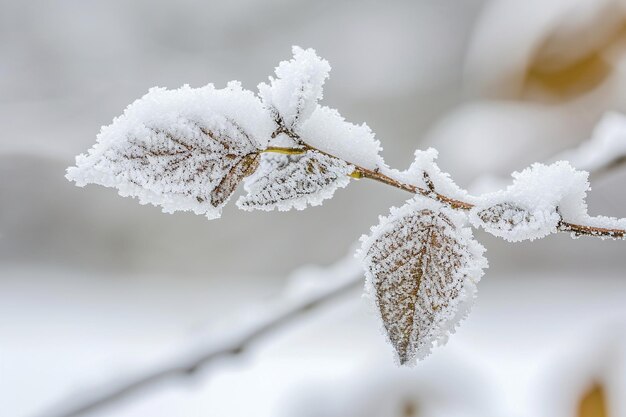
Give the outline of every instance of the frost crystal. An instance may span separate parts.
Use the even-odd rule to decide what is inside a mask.
[[[373,170],[385,167],[385,163],[380,155],[382,149],[379,141],[375,138],[374,134],[366,124],[358,125],[347,122],[336,110],[322,106],[318,106],[309,119],[301,127],[298,132],[304,142],[318,149],[365,168]]]
[[[336,189],[345,187],[350,181],[349,174],[355,169],[343,161],[315,151],[310,151],[302,155],[287,155],[263,154],[260,167],[257,172],[246,180],[244,186],[248,194],[237,201],[237,206],[242,209],[250,211],[256,209],[269,211],[275,209],[285,211],[294,208],[301,210],[305,209],[308,205],[314,206],[321,205],[324,200],[332,197]]]
[[[311,116],[323,94],[322,87],[330,70],[329,62],[318,57],[313,49],[305,49],[295,46],[291,49],[294,55],[291,61],[282,61],[275,70],[276,78],[270,77],[270,84],[262,83],[258,85],[259,94],[265,106],[273,112],[281,121],[285,128],[293,130]]]
[[[366,274],[366,290],[373,299],[380,314],[385,332],[395,349],[400,363],[405,364],[428,355],[434,343],[440,345],[445,343],[449,334],[468,312],[476,292],[476,285],[488,263],[483,256],[484,248],[473,239],[471,229],[464,227],[465,216],[435,201],[417,195],[400,208],[392,208],[389,217],[381,217],[379,224],[372,228],[371,234],[362,238],[362,247],[359,254],[363,262]]]
[[[561,161],[551,165],[535,164],[521,172],[513,173],[514,183],[505,190],[482,195],[470,214],[470,220],[475,227],[482,227],[490,233],[512,242],[545,237],[549,234],[555,232],[561,218],[566,219],[578,218],[587,212],[585,200],[586,192],[589,187],[587,172],[577,171],[566,162]]]
[[[468,202],[472,202],[473,198],[464,190],[459,187],[452,179],[448,173],[442,172],[435,162],[438,156],[438,151],[432,147],[424,151],[416,149],[414,161],[406,171],[388,170],[386,173],[390,176],[402,182],[416,185],[420,188],[428,190],[432,187],[439,193],[452,198]]]
[[[153,88],[143,97],[132,104],[110,125],[102,129],[93,148],[76,158],[76,167],[68,168],[67,177],[81,187],[89,183],[117,188],[122,196],[138,197],[142,204],[149,203],[162,206],[164,211],[191,210],[198,214],[205,214],[210,218],[219,217],[223,206],[242,179],[253,172],[259,162],[257,152],[265,147],[273,128],[273,123],[260,101],[251,92],[243,90],[237,82],[231,82],[225,89],[217,90],[211,85],[196,89],[185,86],[177,90]]]

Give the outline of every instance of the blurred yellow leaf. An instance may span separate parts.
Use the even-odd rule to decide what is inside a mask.
[[[606,405],[606,401],[604,388],[598,384],[594,384],[582,397],[579,404],[578,409],[577,417],[607,417],[609,416]]]

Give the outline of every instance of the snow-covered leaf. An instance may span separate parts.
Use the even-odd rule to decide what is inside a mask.
[[[263,154],[261,158],[261,165],[257,172],[246,180],[244,186],[248,194],[240,198],[237,202],[238,207],[245,210],[270,210],[277,209],[284,211],[294,208],[301,210],[309,205],[314,206],[322,204],[323,200],[331,198],[337,188],[344,188],[350,181],[349,174],[355,169],[343,161],[316,151],[310,151],[300,155]]]
[[[482,208],[482,206],[477,207],[470,212],[472,223],[476,226],[481,226],[487,231],[495,236],[502,237],[509,241],[514,242],[529,239],[541,238],[550,233],[556,231],[556,226],[561,218],[555,210],[545,211],[522,207],[517,203],[505,201]]]
[[[293,130],[311,116],[323,94],[322,88],[330,70],[329,62],[318,57],[313,49],[303,49],[294,45],[292,49],[293,57],[290,61],[282,61],[275,70],[276,78],[270,77],[270,84],[264,83],[258,84],[259,94],[265,106],[269,109],[285,128]]]
[[[505,190],[482,195],[470,213],[469,219],[475,227],[482,227],[491,234],[513,242],[544,237],[556,231],[561,218],[580,219],[582,215],[587,216],[587,207],[585,202],[586,192],[589,187],[588,174],[582,171],[577,171],[566,162],[561,161],[551,165],[535,164],[523,171],[513,173],[514,183]]]
[[[487,266],[483,247],[473,239],[471,229],[464,227],[465,216],[435,201],[417,195],[400,208],[393,208],[389,217],[382,217],[379,224],[373,228],[370,236],[362,237],[363,243],[359,255],[362,259],[366,274],[366,290],[373,299],[380,314],[386,335],[395,349],[400,363],[404,364],[423,357],[429,353],[434,343],[443,344],[456,325],[466,314],[475,295],[476,285]]]
[[[211,193],[211,202],[213,206],[217,207],[224,204],[230,196],[235,190],[242,180],[255,172],[259,165],[260,154],[256,153],[250,153],[241,158],[237,164],[231,168],[229,172]]]
[[[138,197],[141,203],[150,203],[162,206],[164,211],[191,210],[198,214],[205,214],[210,218],[219,217],[223,206],[242,179],[253,172],[258,164],[258,152],[265,147],[273,128],[271,117],[252,93],[241,89],[238,83],[230,83],[226,89],[216,90],[211,85],[198,89],[192,89],[186,86],[177,90],[154,89],[127,108],[124,114],[102,130],[94,147],[76,158],[76,166],[68,169],[67,178],[80,186],[91,183],[117,188],[122,196]]]

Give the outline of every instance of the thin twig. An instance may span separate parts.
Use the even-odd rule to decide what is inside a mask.
[[[380,172],[371,170],[355,164],[344,161],[355,167],[354,171],[350,176],[354,178],[368,178],[382,183],[414,194],[418,194],[435,199],[450,206],[455,209],[464,210],[471,210],[474,206],[473,204],[449,197],[429,189],[425,189],[412,184],[406,184]],[[583,225],[562,221],[557,225],[557,230],[563,232],[572,233],[578,236],[584,235],[598,237],[618,239],[626,237],[626,230],[622,229],[614,229]],[[320,150],[305,143],[302,146],[294,148],[274,147],[268,147],[264,152],[271,152],[287,154],[302,154],[308,151],[315,151],[337,159],[342,159],[336,156]],[[623,160],[619,159],[619,164],[623,163]]]
[[[127,379],[119,385],[96,390],[89,396],[81,395],[79,401],[75,402],[76,395],[61,403],[54,411],[40,414],[39,417],[77,417],[96,411],[113,404],[131,395],[154,386],[158,383],[170,379],[190,376],[198,372],[201,368],[217,359],[241,354],[261,338],[293,321],[300,316],[318,308],[354,289],[362,286],[362,273],[360,267],[349,269],[340,273],[346,276],[330,280],[330,285],[312,292],[309,296],[303,299],[290,300],[289,296],[284,296],[280,302],[276,302],[270,312],[260,313],[269,316],[247,327],[236,329],[236,333],[228,337],[228,341],[219,345],[211,345],[192,354],[186,352],[160,368]],[[279,311],[275,311],[276,306],[283,306]]]

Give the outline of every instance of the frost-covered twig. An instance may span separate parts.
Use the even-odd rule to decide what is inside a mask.
[[[156,368],[137,375],[120,378],[121,382],[107,384],[87,394],[73,395],[53,409],[39,415],[43,417],[76,417],[100,410],[140,391],[150,388],[163,381],[191,376],[210,363],[226,357],[240,355],[261,339],[271,333],[292,322],[302,315],[313,311],[362,285],[362,270],[351,255],[328,268],[304,269],[293,276],[283,295],[269,304],[257,307],[246,317],[253,317],[253,321],[229,324],[232,332],[221,337],[211,337],[211,341],[208,345],[186,349],[170,360]]]
[[[464,201],[446,196],[428,188],[424,188],[398,180],[389,175],[384,174],[379,171],[372,170],[359,166],[354,166],[354,171],[349,175],[354,178],[366,178],[375,180],[382,183],[411,193],[433,198],[453,208],[468,211],[472,209],[475,205],[469,202]],[[618,228],[611,228],[589,225],[577,224],[560,219],[557,226],[558,231],[571,233],[580,236],[582,235],[615,238],[624,238],[626,234],[626,230]],[[315,151],[323,153],[336,159],[335,155],[331,155],[306,144],[306,140],[303,140],[303,146],[299,148],[270,147],[264,150],[264,152],[272,152],[282,154],[303,154],[309,151]]]
[[[559,231],[604,238],[625,238],[626,220],[588,215],[585,199],[590,186],[587,172],[579,171],[563,160],[550,165],[534,164],[521,172],[513,173],[514,183],[505,189],[476,197],[459,187],[436,165],[437,150],[416,151],[414,163],[404,172],[387,167],[381,155],[381,146],[368,126],[348,123],[336,110],[318,104],[331,66],[311,49],[293,48],[294,59],[281,62],[268,83],[260,83],[256,95],[233,80],[222,90],[210,85],[195,89],[185,86],[178,90],[152,89],[103,130],[88,154],[78,155],[76,166],[68,169],[67,178],[82,186],[91,183],[117,188],[121,195],[138,197],[141,203],[160,205],[166,213],[184,209],[216,219],[241,182],[247,193],[238,199],[237,206],[244,210],[302,209],[320,204],[355,178],[369,178],[414,194],[400,209],[393,208],[364,239],[360,253],[366,277],[366,289],[381,313],[383,325],[401,363],[409,363],[427,353],[433,345],[443,343],[445,334],[462,319],[487,262],[467,223],[510,241],[538,239]]]

